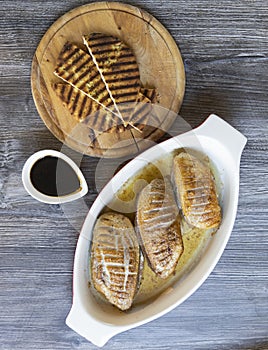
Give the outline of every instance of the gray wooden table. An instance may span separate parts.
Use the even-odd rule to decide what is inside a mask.
[[[268,156],[268,2],[257,0],[187,0],[139,0],[128,2],[148,11],[163,23],[173,36],[180,47],[185,64],[187,79],[186,92],[181,114],[192,127],[199,125],[211,112],[217,113],[248,137],[248,143],[243,154],[241,164],[241,184],[239,204],[236,222],[228,245],[216,268],[199,290],[180,306],[160,319],[121,334],[110,340],[104,349],[227,349],[268,349]],[[0,293],[1,297],[0,350],[35,349],[95,349],[96,347],[82,338],[65,325],[65,318],[72,303],[72,270],[74,253],[81,223],[88,209],[98,194],[93,180],[98,159],[84,157],[81,166],[90,187],[83,209],[64,206],[40,204],[26,194],[21,182],[21,169],[27,157],[38,150],[48,148],[61,150],[62,145],[48,131],[39,117],[32,98],[30,84],[31,61],[37,45],[44,33],[55,20],[69,10],[85,2],[77,0],[54,1],[28,0],[0,0],[0,180],[0,254],[1,258]]]

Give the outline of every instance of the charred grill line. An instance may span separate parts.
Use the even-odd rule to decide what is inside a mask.
[[[76,111],[77,105],[77,103],[79,98],[79,94],[76,94],[73,104],[74,111],[75,109]]]
[[[121,74],[121,70],[113,71],[115,70],[108,72],[105,73],[106,77],[108,74],[108,76],[116,74]],[[130,68],[132,69],[128,69],[124,70],[124,73],[129,73],[127,74],[131,73],[135,73],[136,72],[136,68]]]
[[[65,58],[64,54],[67,53],[67,50],[71,50],[72,45],[70,44],[69,44],[64,48],[63,55],[62,54],[64,61],[68,61],[69,60],[75,55],[79,52],[79,48],[76,48],[68,54],[67,55]]]
[[[97,48],[102,46],[115,45],[118,43],[118,40],[112,40],[109,42],[107,42],[107,37],[103,37],[103,41],[101,40],[97,40],[99,41],[95,40],[95,42],[96,43],[92,43],[92,41],[94,41],[94,39],[92,40],[91,38],[91,41],[90,47],[93,48],[97,47]]]
[[[135,82],[134,84],[132,81],[132,79],[130,79],[126,82],[130,83],[125,85],[127,89],[137,88],[139,87],[139,83]],[[112,82],[111,86],[111,90],[117,91],[115,90],[121,90],[120,85],[118,86],[114,83],[116,82]],[[137,92],[135,95],[135,99],[137,96]],[[118,81],[118,83],[121,83],[121,81]],[[134,95],[134,92],[131,93]]]
[[[111,99],[120,115],[120,119],[124,121],[124,127],[126,127],[129,121],[129,117],[126,116],[122,110],[118,108],[118,103],[130,102],[130,99],[134,101],[137,96],[140,89],[139,72],[135,57],[130,49],[126,45],[116,38],[109,36],[94,34],[84,37],[84,42],[88,48],[89,52],[101,73],[102,80],[104,82]],[[135,76],[136,80],[131,77],[131,74]],[[125,121],[125,117],[127,118],[128,122]],[[135,137],[133,139],[136,145]]]
[[[136,95],[133,91],[127,92],[121,92],[123,93],[118,92],[118,91],[116,88],[114,95],[115,98],[118,99],[125,97],[136,96]]]
[[[140,78],[136,75],[123,77],[119,77],[115,75],[113,78],[113,76],[108,78],[107,80],[106,78],[107,83],[122,82],[126,82],[139,79]],[[139,82],[138,84],[137,82],[137,86],[140,86]]]
[[[114,54],[116,53],[111,53],[110,49],[110,48],[108,49],[104,49],[106,50],[96,52],[96,54],[95,54],[98,59],[98,61],[104,65],[109,65],[109,62],[107,62],[107,53],[110,53],[110,55],[108,57],[109,60],[113,60],[118,58],[118,55]],[[133,54],[128,52],[127,50],[124,50],[127,53],[123,53],[123,50],[120,53],[120,59],[125,59],[134,57],[133,56]]]
[[[130,66],[134,66],[135,70],[137,69],[137,65],[136,61],[132,60],[134,61],[126,61],[122,62],[122,59],[121,61],[113,63],[112,66],[115,67],[122,67],[123,65],[123,67],[122,71],[124,72],[125,71],[124,67],[125,68],[124,66]]]
[[[84,71],[81,75],[79,75],[77,79],[73,81],[73,84],[76,85],[79,81],[80,80],[81,80],[88,75],[90,76],[91,70],[92,67],[88,67],[88,69]],[[91,81],[95,79],[98,75],[98,72],[93,72],[96,74],[90,77]],[[88,63],[84,62],[81,66],[82,67],[78,69],[77,68],[76,73],[80,73],[78,72]]]
[[[70,90],[67,97],[67,103],[69,104],[70,103],[73,92],[73,89],[70,89]],[[63,84],[64,88],[63,94],[65,90],[65,84]]]
[[[83,98],[82,102],[80,106],[78,114],[81,119],[82,114],[86,104],[87,100],[88,99],[86,95],[84,95]],[[90,114],[92,109],[91,106],[87,113]],[[92,107],[92,104],[91,105]]]

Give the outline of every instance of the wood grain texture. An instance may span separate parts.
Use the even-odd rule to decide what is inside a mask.
[[[187,86],[181,114],[192,127],[199,125],[211,112],[217,113],[248,137],[248,143],[243,153],[241,163],[241,182],[238,214],[231,238],[223,255],[213,272],[200,289],[179,307],[158,320],[121,334],[110,340],[104,349],[122,349],[251,350],[268,350],[268,344],[268,219],[268,156],[268,124],[267,120],[268,96],[268,3],[258,0],[224,1],[178,0],[138,0],[129,2],[151,13],[170,31],[180,48],[186,68]],[[97,158],[83,157],[81,167],[89,184],[90,190],[84,202],[63,206],[40,204],[25,194],[21,181],[21,169],[28,156],[40,149],[49,148],[61,150],[62,145],[46,128],[38,115],[31,95],[30,78],[31,62],[40,39],[55,20],[69,10],[85,3],[79,0],[53,1],[1,1],[0,32],[0,221],[1,244],[0,249],[0,293],[1,299],[0,350],[35,349],[49,350],[68,349],[97,349],[67,327],[64,322],[72,301],[72,269],[74,252],[80,226],[87,210],[97,195],[95,184],[95,169],[98,162]],[[179,123],[172,128],[171,133],[179,132],[182,128]],[[105,174],[99,174],[98,183],[107,181]],[[72,157],[79,162],[79,155],[69,151]]]

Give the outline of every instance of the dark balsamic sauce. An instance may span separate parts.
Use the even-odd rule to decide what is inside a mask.
[[[47,156],[40,159],[32,166],[30,174],[30,178],[33,185],[38,191],[46,195],[52,196],[54,197],[68,195],[78,191],[80,188],[80,181],[72,167],[66,162],[60,158],[52,156]]]

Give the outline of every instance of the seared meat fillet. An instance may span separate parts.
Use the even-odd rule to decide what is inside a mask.
[[[91,248],[91,278],[95,289],[104,295],[108,301],[117,307],[122,310],[126,310],[130,308],[138,286],[140,273],[139,271],[140,265],[140,250],[137,238],[132,224],[128,218],[121,214],[110,212],[101,215],[95,225],[93,235],[93,240]]]
[[[180,218],[170,182],[166,179],[155,179],[143,189],[139,196],[137,206],[137,214],[136,218],[137,230],[140,236],[142,243],[142,247],[151,268],[154,272],[162,278],[166,278],[173,273],[180,257],[183,252],[183,243],[180,228]]]
[[[174,158],[173,165],[173,179],[176,190],[177,198],[180,203],[184,215],[189,224],[199,228],[205,229],[218,227],[221,221],[221,209],[218,203],[215,184],[213,175],[208,165],[202,162],[192,155],[186,152],[182,152]]]

